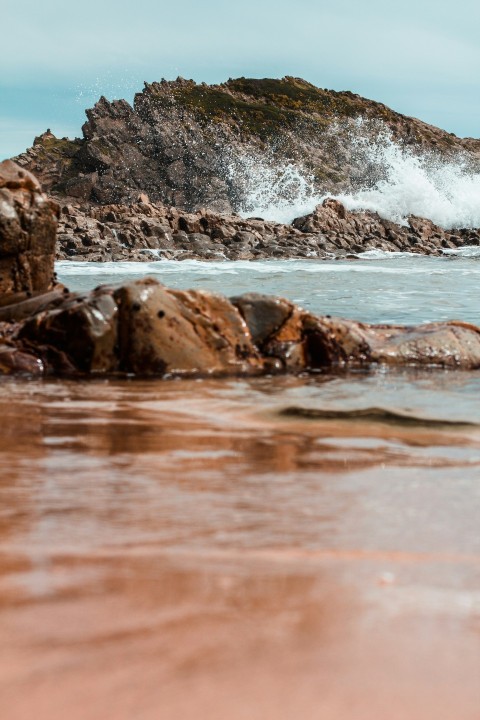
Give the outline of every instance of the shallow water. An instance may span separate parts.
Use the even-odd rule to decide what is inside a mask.
[[[1,717],[46,719],[215,718],[350,718],[371,719],[478,718],[480,651],[480,425],[478,405],[480,378],[474,373],[379,374],[336,377],[184,381],[3,382],[0,404],[4,431],[0,438],[2,474],[0,489]],[[306,419],[283,414],[286,408],[349,410],[371,404],[426,419],[420,426],[373,418]],[[429,425],[432,417],[451,423]],[[439,405],[439,387],[446,402]]]
[[[63,262],[57,263],[58,278],[73,290],[89,290],[102,283],[118,283],[149,274],[173,288],[205,288],[230,296],[251,291],[287,297],[316,314],[331,314],[369,322],[395,322],[408,324],[436,320],[458,319],[479,324],[480,292],[480,247],[463,250],[467,256],[449,255],[440,258],[403,254],[370,253],[362,255],[362,259],[329,261],[308,260],[203,262],[199,261],[154,261],[150,263],[99,263]]]
[[[0,382],[0,459],[0,717],[10,720],[158,720],[373,720],[478,720],[480,704],[480,373],[408,371],[226,380],[32,381],[6,379]],[[179,263],[163,277],[168,284],[210,286],[230,294],[249,289],[302,295],[314,305],[323,289],[330,304],[350,291],[359,313],[375,314],[375,304],[365,284],[378,276],[377,299],[391,276],[380,267],[393,267],[388,259],[359,264],[331,263],[332,272],[304,262],[288,276],[281,263],[258,273],[252,266],[219,269],[217,282],[206,265]],[[473,259],[420,263],[424,302],[419,311],[406,302],[400,310],[410,318],[432,311],[428,301],[432,268],[464,268],[469,279],[479,266]],[[71,286],[98,284],[98,273],[72,266]],[[459,285],[451,273],[438,283],[438,305],[450,312],[448,284]],[[395,312],[393,300],[376,304],[376,320]],[[405,269],[395,275],[400,294],[410,281]],[[475,300],[453,293],[473,313]],[[468,294],[477,292],[472,279]]]

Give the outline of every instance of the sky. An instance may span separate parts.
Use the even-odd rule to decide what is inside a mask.
[[[2,39],[0,46],[0,160],[24,151],[47,126],[58,136],[80,137],[86,110],[103,94],[109,99],[124,98],[131,101],[146,81],[183,77],[215,84],[231,77],[281,77],[288,75],[302,77],[320,87],[351,91],[381,102],[404,114],[412,115],[461,136],[480,137],[480,3],[476,0],[401,0],[295,0],[245,0],[241,3],[224,0],[178,0],[174,2],[163,0],[85,0],[75,3],[67,0],[2,0]]]

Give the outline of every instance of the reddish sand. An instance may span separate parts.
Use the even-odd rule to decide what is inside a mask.
[[[413,428],[375,422],[283,420],[276,411],[284,396],[265,382],[186,381],[166,383],[21,383],[2,388],[0,451],[0,719],[7,720],[480,720],[480,434],[477,428]],[[282,392],[300,381],[284,379]]]

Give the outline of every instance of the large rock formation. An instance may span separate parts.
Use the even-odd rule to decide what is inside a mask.
[[[58,205],[43,193],[35,176],[8,160],[0,163],[0,306],[20,301],[48,291],[54,286],[54,265],[57,223],[59,212]]]
[[[250,194],[261,186],[275,186],[276,200],[288,199],[298,180],[289,176],[289,162],[298,167],[314,198],[373,186],[385,170],[369,157],[370,140],[374,142],[386,131],[399,144],[435,154],[435,159],[456,158],[461,154],[465,165],[480,168],[480,140],[463,139],[348,92],[339,93],[318,88],[298,78],[287,77],[280,80],[255,80],[242,78],[213,86],[182,80],[147,84],[130,105],[124,100],[110,102],[103,98],[88,112],[82,139],[57,139],[49,130],[35,139],[33,147],[16,159],[23,169],[37,173],[45,189],[62,204],[57,259],[114,260],[151,260],[152,254],[164,259],[206,259],[317,258],[340,257],[372,249],[434,254],[466,244],[478,244],[480,235],[476,230],[443,230],[427,220],[411,217],[407,226],[394,225],[371,212],[348,213],[337,203],[329,201],[290,226],[255,218],[246,220],[234,213],[252,207]]]
[[[375,181],[375,170],[350,142],[358,132],[357,121],[362,120],[362,133],[373,136],[385,127],[398,142],[448,156],[462,151],[478,164],[480,157],[480,141],[460,138],[415,119],[406,117],[380,104],[350,93],[320,89],[298,78],[286,77],[282,79],[236,79],[214,87],[183,80],[146,84],[144,90],[136,95],[132,106],[124,100],[109,102],[103,97],[88,111],[82,140],[58,139],[48,131],[36,139],[33,147],[17,159],[22,166],[38,175],[45,189],[80,200],[103,204],[130,203],[143,191],[154,201],[189,211],[203,207],[224,212],[239,210],[245,198],[245,172],[261,163],[274,170],[283,162],[295,162],[311,177],[318,193],[337,193]],[[245,156],[250,157],[250,166],[241,165]]]

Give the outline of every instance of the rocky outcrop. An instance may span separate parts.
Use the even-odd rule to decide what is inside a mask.
[[[255,218],[246,219],[234,214],[221,214],[208,210],[200,210],[195,213],[186,213],[172,207],[151,203],[146,195],[141,195],[136,203],[125,205],[92,206],[84,209],[80,204],[63,206],[58,235],[57,259],[94,260],[131,260],[150,261],[154,259],[199,259],[206,260],[303,257],[328,257],[324,241],[317,233],[305,233],[291,226]],[[332,243],[329,248],[333,253],[336,248]]]
[[[372,249],[439,255],[446,249],[480,244],[480,231],[470,229],[446,231],[427,220],[411,217],[405,226],[394,224],[371,212],[348,212],[338,200],[327,199],[309,215],[294,220],[291,226],[255,218],[246,219],[236,214],[222,214],[203,209],[192,213],[152,202],[144,192],[131,204],[103,205],[73,202],[61,208],[44,194],[35,177],[9,160],[0,164],[0,291],[3,297],[0,305],[27,299],[51,289],[54,283],[53,262],[55,258],[100,261],[113,260],[192,259],[215,260],[348,257]],[[55,239],[58,224],[57,244]]]
[[[362,119],[362,133],[373,137],[386,128],[398,142],[447,156],[462,152],[478,165],[480,157],[480,141],[460,138],[415,119],[401,115],[380,104],[347,92],[337,92],[318,88],[298,78],[286,77],[280,80],[242,78],[211,86],[183,80],[146,83],[144,90],[136,95],[132,106],[124,100],[109,102],[103,97],[88,111],[82,140],[57,139],[48,131],[36,139],[32,148],[16,159],[23,167],[37,174],[45,189],[76,200],[102,204],[133,203],[140,192],[146,192],[153,201],[191,212],[201,207],[223,212],[231,212],[243,207],[246,192],[251,184],[250,170],[261,164],[274,171],[283,163],[294,162],[310,176],[318,194],[333,194],[373,183],[375,170],[359,152],[359,145],[352,145],[351,138],[358,134],[357,120]],[[242,163],[246,156],[251,163]]]
[[[376,213],[369,211],[361,211],[349,212],[339,200],[328,198],[322,204],[317,206],[312,214],[293,220],[293,227],[309,235],[323,236],[325,240],[338,249],[348,252],[360,253],[372,249],[380,249],[392,252],[402,251],[433,255],[441,254],[442,249],[453,249],[466,245],[480,245],[480,229],[465,229],[445,230],[427,219],[411,216],[404,226],[382,218]]]
[[[236,213],[249,211],[251,192],[273,184],[277,200],[289,200],[292,189],[290,181],[278,181],[294,163],[314,197],[340,194],[375,185],[385,169],[371,160],[368,148],[386,132],[399,144],[434,154],[436,160],[461,156],[463,164],[479,171],[480,163],[480,140],[462,139],[349,92],[336,92],[318,88],[298,78],[286,77],[280,80],[242,78],[211,86],[184,80],[146,84],[144,90],[136,95],[132,106],[124,100],[110,102],[103,98],[88,112],[82,139],[58,139],[48,130],[35,139],[33,147],[16,159],[24,170],[36,173],[45,188],[61,205],[57,259],[95,260],[208,259],[313,258],[343,257],[374,249],[439,255],[443,250],[479,243],[478,230],[445,230],[422,218],[410,218],[405,226],[383,220],[373,212],[349,212],[332,200],[319,205],[312,214],[285,225],[258,218],[245,219]]]
[[[66,295],[62,304],[39,311],[17,327],[8,341],[19,352],[24,367],[26,355],[31,354],[45,372],[74,374],[79,373],[117,373],[141,375],[204,374],[248,374],[260,372],[271,365],[270,360],[261,357],[253,342],[247,325],[238,309],[224,297],[200,291],[170,291],[153,279],[148,278],[118,288],[102,287],[86,295]]]
[[[310,214],[295,220],[291,226],[255,218],[244,219],[238,215],[227,215],[205,210],[189,213],[150,202],[144,193],[136,203],[104,206],[73,204],[63,206],[59,224],[57,259],[104,261],[119,260],[149,261],[156,259],[246,260],[276,258],[329,258],[352,257],[369,250],[400,251],[434,255],[441,255],[443,251],[463,246],[480,244],[480,231],[469,229],[446,231],[427,220],[411,217],[405,226],[390,222],[371,212],[348,212],[338,200],[327,199]]]
[[[54,265],[57,223],[59,212],[58,205],[43,193],[39,184],[35,177],[12,162],[8,160],[0,163],[0,306],[19,302],[46,292],[54,286]]]
[[[294,373],[331,371],[348,368],[371,368],[377,366],[430,366],[473,369],[480,368],[480,328],[462,322],[434,323],[413,327],[390,325],[372,325],[331,317],[316,317],[286,300],[257,294],[249,294],[229,299],[206,291],[171,291],[150,277],[118,287],[103,286],[88,294],[64,294],[63,299],[52,298],[22,321],[0,324],[0,373],[47,374],[106,374],[169,377],[173,376],[244,375],[285,372]]]

